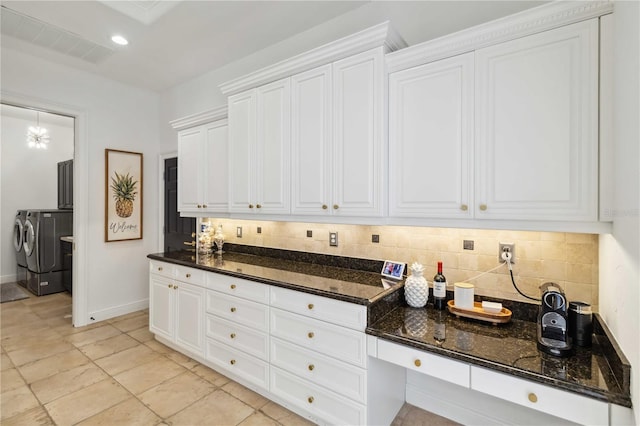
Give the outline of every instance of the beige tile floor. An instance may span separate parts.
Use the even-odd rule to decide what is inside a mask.
[[[148,311],[144,310],[80,328],[71,327],[71,298],[68,292],[0,304],[1,369],[0,382],[0,422],[3,426],[18,425],[169,425],[308,425],[308,421],[205,366],[155,341],[148,329]],[[405,404],[393,422],[393,426],[412,425],[456,425],[451,421]]]

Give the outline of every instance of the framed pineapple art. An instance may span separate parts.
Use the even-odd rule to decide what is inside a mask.
[[[143,231],[142,223],[143,219],[143,154],[119,150],[105,149],[105,241],[107,242],[142,239]]]

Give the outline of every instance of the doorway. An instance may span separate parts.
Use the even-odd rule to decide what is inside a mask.
[[[185,217],[180,216],[178,209],[178,164],[177,157],[172,157],[164,159],[164,220],[163,233],[164,237],[163,250],[165,252],[184,250],[195,241],[196,223],[195,218]]]
[[[71,287],[70,274],[62,274],[65,268],[60,241],[44,243],[33,248],[41,259],[47,257],[46,266],[40,262],[35,266],[28,267],[23,246],[19,253],[15,230],[21,228],[17,224],[21,219],[24,229],[23,242],[27,235],[27,211],[66,209],[65,220],[60,220],[55,232],[63,232],[65,237],[73,237],[73,228],[71,219],[73,207],[69,196],[73,188],[72,172],[60,174],[61,164],[68,165],[73,163],[75,148],[75,117],[52,112],[45,109],[19,106],[2,102],[0,113],[2,119],[2,134],[0,148],[1,216],[1,258],[2,283],[17,282],[38,295],[64,291],[66,286]],[[59,177],[70,178],[65,187],[67,198],[59,198]],[[7,235],[10,231],[14,234],[12,239]],[[61,199],[67,203],[61,205]],[[69,281],[65,287],[65,280]]]

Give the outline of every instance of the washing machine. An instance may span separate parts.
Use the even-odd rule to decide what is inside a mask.
[[[29,210],[26,214],[24,248],[27,266],[27,288],[33,293],[39,296],[65,291],[63,280],[64,265],[60,237],[73,235],[73,212],[68,210]]]
[[[17,270],[17,275],[16,279],[17,283],[26,288],[27,268],[26,255],[24,250],[25,228],[25,223],[27,214],[27,210],[18,210],[15,217],[13,233],[13,244],[16,252]]]

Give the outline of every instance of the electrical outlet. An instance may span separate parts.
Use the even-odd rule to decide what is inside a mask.
[[[261,234],[262,233],[262,229],[261,227],[257,227],[257,234]]]
[[[377,234],[372,234],[372,243],[379,243],[380,239],[380,236]]]
[[[506,243],[500,242],[499,245],[499,249],[498,258],[500,263],[505,263],[505,260],[502,259],[502,253],[506,251],[510,253],[511,255],[511,263],[515,263],[516,259],[515,248],[515,243]]]
[[[240,226],[238,226],[236,232],[237,239],[238,238],[242,238],[242,227]]]
[[[472,240],[463,240],[463,250],[474,250],[474,241]]]
[[[306,231],[306,235],[308,238],[312,238],[313,234],[312,230],[308,230]]]
[[[338,245],[338,233],[336,232],[330,232],[329,235],[329,240],[330,246],[337,247]]]

